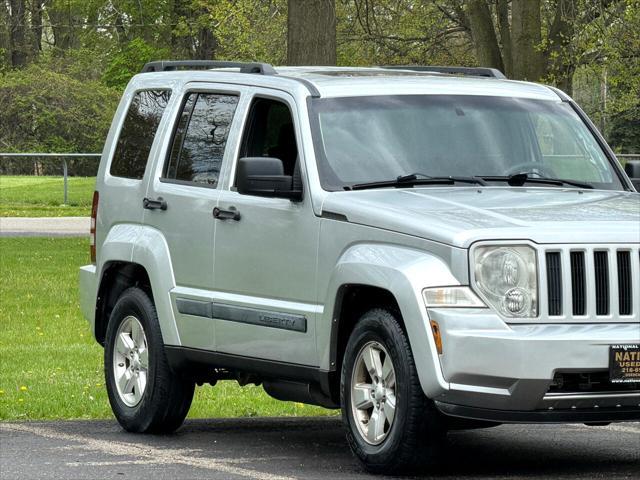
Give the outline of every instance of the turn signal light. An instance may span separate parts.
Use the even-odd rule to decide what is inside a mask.
[[[438,323],[434,320],[430,320],[430,323],[437,351],[440,356],[443,352],[443,350],[442,339],[440,329]]]

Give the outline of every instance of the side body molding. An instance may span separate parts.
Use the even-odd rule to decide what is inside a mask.
[[[421,385],[426,394],[432,398],[436,397],[449,388],[443,376],[429,320],[422,296],[422,289],[431,286],[456,285],[460,284],[443,260],[425,251],[400,246],[372,243],[352,245],[341,256],[332,273],[325,301],[325,313],[317,329],[321,368],[328,370],[335,370],[338,362],[336,349],[340,318],[341,287],[352,285],[360,285],[376,287],[390,291],[394,296],[399,306],[409,338]]]
[[[180,345],[180,340],[172,307],[169,292],[175,285],[169,250],[163,235],[156,229],[147,226],[135,224],[119,224],[111,228],[99,251],[99,278],[101,278],[105,268],[108,264],[115,261],[132,262],[140,265],[147,271],[151,284],[164,342],[169,345]]]

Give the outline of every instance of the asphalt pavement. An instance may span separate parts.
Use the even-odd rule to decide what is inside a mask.
[[[0,479],[151,479],[155,480],[176,479],[233,479],[257,480],[382,478],[366,475],[349,452],[339,418],[260,418],[189,420],[176,434],[163,436],[127,434],[113,421],[20,422],[0,423]],[[507,425],[481,430],[449,432],[446,452],[439,467],[424,474],[424,478],[534,479],[538,478],[571,479],[603,478],[612,479],[640,479],[640,422],[589,428],[583,425]]]
[[[90,217],[0,217],[0,236],[17,236],[21,237],[28,236],[88,236],[90,227]]]

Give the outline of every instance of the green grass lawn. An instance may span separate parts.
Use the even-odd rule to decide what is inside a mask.
[[[0,178],[0,217],[47,217],[70,216],[89,216],[95,183],[95,177],[68,177],[68,204],[63,206],[64,191],[62,177],[42,176],[2,176]]]
[[[0,420],[33,419],[112,418],[104,384],[102,361],[103,349],[93,340],[89,327],[79,311],[77,284],[78,267],[88,262],[88,239],[0,238]],[[261,387],[249,386],[241,388],[234,382],[219,382],[215,387],[208,386],[198,387],[190,415],[196,417],[330,415],[335,411],[289,402],[279,402],[266,395]]]

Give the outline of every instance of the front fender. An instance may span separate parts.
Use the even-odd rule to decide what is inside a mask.
[[[425,287],[460,284],[443,260],[425,251],[392,245],[364,243],[349,247],[341,256],[332,273],[325,303],[330,308],[326,308],[323,320],[318,329],[318,344],[321,357],[321,368],[334,371],[338,363],[336,356],[337,334],[340,321],[336,306],[340,288],[346,285],[365,285],[387,290],[395,297],[401,312],[412,350],[422,388],[429,397],[433,398],[449,388],[443,376],[429,320],[422,296],[422,291]]]

